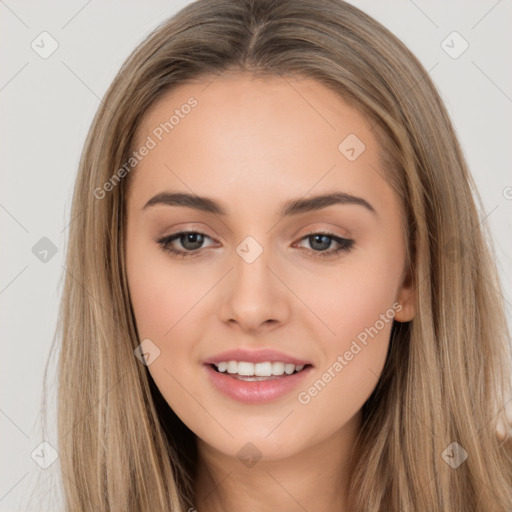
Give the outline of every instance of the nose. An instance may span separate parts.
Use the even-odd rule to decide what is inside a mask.
[[[219,314],[222,321],[236,327],[244,332],[254,332],[272,329],[286,322],[290,314],[289,294],[277,269],[271,264],[270,251],[264,250],[255,261],[249,262],[245,260],[238,254],[234,254],[234,267],[225,280],[222,291],[221,305],[219,309]]]

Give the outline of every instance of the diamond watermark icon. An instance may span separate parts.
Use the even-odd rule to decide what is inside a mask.
[[[469,48],[469,43],[465,40],[461,34],[456,31],[452,31],[441,43],[441,48],[453,59],[457,59]]]
[[[49,238],[43,236],[32,248],[32,252],[42,263],[46,263],[56,255],[58,249]]]
[[[349,161],[353,162],[365,151],[366,147],[364,143],[354,134],[350,134],[339,144],[338,149]]]
[[[134,350],[134,355],[146,366],[148,366],[154,362],[160,355],[160,350],[156,344],[152,340],[148,339],[144,339],[140,345]]]
[[[35,448],[31,454],[31,458],[43,469],[46,469],[52,465],[56,461],[58,457],[58,453],[54,447],[50,443],[43,441]]]
[[[448,464],[454,469],[458,468],[467,458],[468,454],[457,442],[453,442],[443,451],[441,455],[444,461]]]
[[[261,246],[252,236],[248,236],[237,246],[236,251],[242,258],[247,263],[252,263],[262,254],[263,250]]]
[[[31,48],[43,59],[47,59],[58,49],[59,45],[56,39],[47,32],[43,30],[31,43]]]
[[[261,451],[252,443],[248,441],[237,453],[237,457],[243,464],[249,468],[252,468],[261,459],[262,455]]]

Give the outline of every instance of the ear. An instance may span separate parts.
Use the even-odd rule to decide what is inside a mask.
[[[496,434],[499,441],[501,442],[505,441],[512,442],[512,401],[509,401],[504,408],[504,409],[499,412],[499,414],[496,426]]]
[[[395,310],[395,320],[399,322],[407,322],[413,320],[416,315],[417,307],[416,288],[414,285],[413,279],[408,275],[404,280],[397,294],[397,301],[401,307]]]

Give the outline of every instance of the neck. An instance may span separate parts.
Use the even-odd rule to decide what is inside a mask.
[[[346,511],[346,501],[356,438],[360,427],[361,416],[359,412],[341,429],[335,432],[329,437],[289,457],[280,459],[263,458],[251,464],[220,452],[198,438],[198,450],[199,460],[196,484],[196,512],[261,512],[271,510],[289,511],[304,510],[313,510],[317,512]]]

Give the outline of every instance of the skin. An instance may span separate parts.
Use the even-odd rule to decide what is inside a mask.
[[[132,175],[127,200],[126,262],[130,294],[140,339],[150,338],[161,353],[148,367],[161,393],[182,421],[197,435],[200,463],[195,508],[201,512],[217,510],[259,511],[264,510],[345,510],[351,451],[360,427],[362,406],[375,388],[386,358],[392,323],[388,323],[307,405],[298,402],[297,393],[308,389],[350,346],[357,336],[399,301],[402,306],[395,320],[410,321],[415,315],[414,297],[405,277],[405,241],[402,234],[400,202],[380,171],[379,148],[366,118],[322,84],[309,79],[274,78],[262,80],[243,73],[225,73],[205,87],[206,82],[183,85],[164,96],[149,109],[136,131],[139,144],[192,95],[199,103],[137,166]],[[202,360],[236,347],[277,349],[312,363],[313,371],[304,385],[276,401],[259,405],[240,404],[219,393],[208,381]],[[283,218],[278,215],[284,201],[338,190],[365,199],[376,212],[356,204],[338,205]],[[148,200],[163,191],[177,191],[209,197],[225,205],[227,216],[216,215],[186,207],[157,204],[143,209]],[[194,229],[208,236],[192,258],[179,259],[154,241],[165,236]],[[355,241],[351,250],[322,258],[314,254],[339,247],[333,239],[317,246],[308,236],[323,230]],[[355,161],[349,161],[337,148],[348,134],[355,134],[367,147]],[[249,235],[264,249],[261,255],[249,265],[235,249]],[[255,465],[248,468],[236,454],[250,441],[262,455]],[[177,239],[171,246],[192,253]]]

